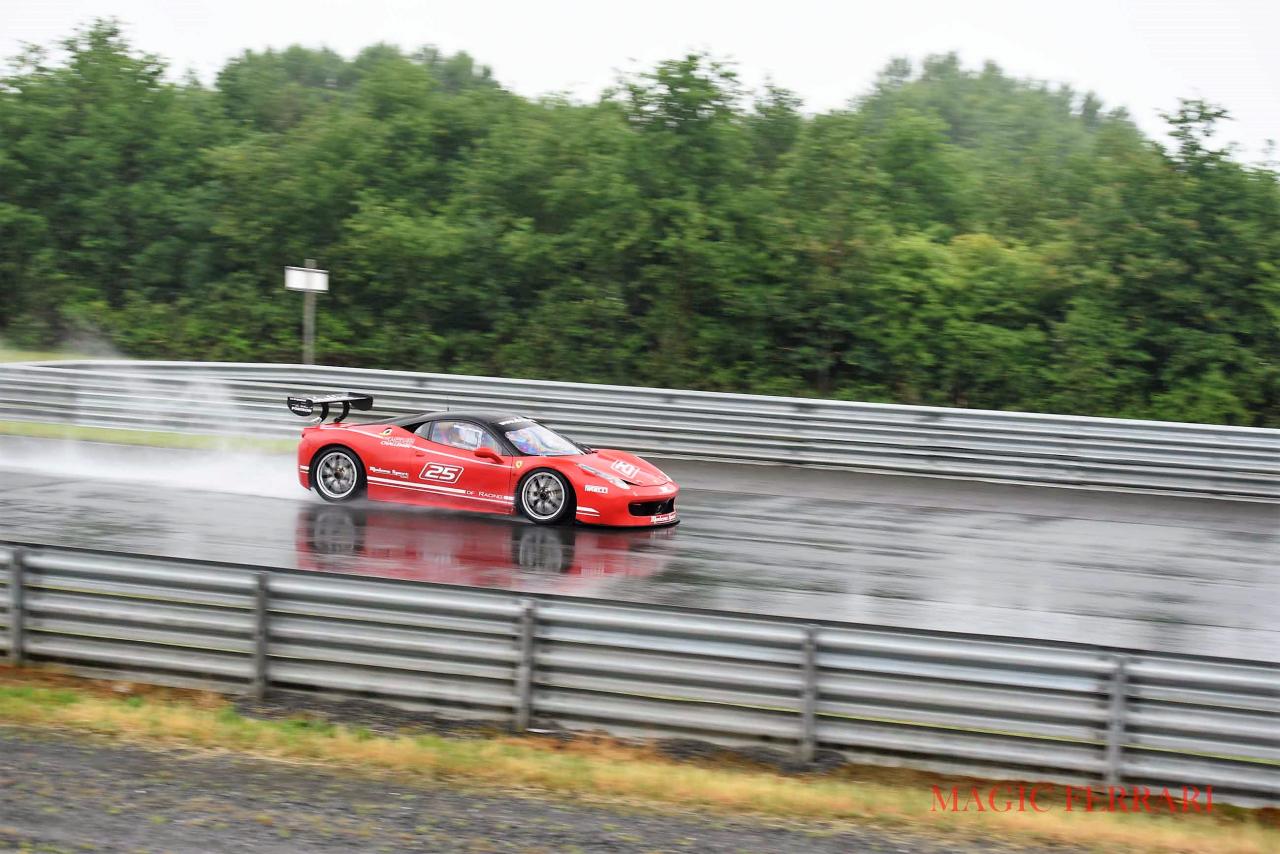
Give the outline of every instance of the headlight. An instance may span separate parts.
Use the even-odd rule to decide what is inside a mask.
[[[609,473],[604,472],[586,464],[579,463],[579,468],[588,473],[602,479],[611,484],[621,489],[629,489],[629,484],[617,477]]]

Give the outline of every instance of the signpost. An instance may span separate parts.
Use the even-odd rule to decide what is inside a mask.
[[[303,364],[314,364],[315,306],[316,293],[328,291],[328,271],[316,268],[314,259],[307,259],[304,267],[285,267],[285,288],[304,292],[303,337]]]

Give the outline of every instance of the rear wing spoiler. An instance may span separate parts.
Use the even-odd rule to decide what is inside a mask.
[[[322,423],[328,416],[331,405],[341,404],[341,411],[333,421],[339,422],[346,418],[352,408],[364,411],[370,410],[374,404],[372,395],[350,392],[309,396],[289,396],[286,400],[289,410],[301,417],[313,416],[316,406],[320,406],[320,419]]]

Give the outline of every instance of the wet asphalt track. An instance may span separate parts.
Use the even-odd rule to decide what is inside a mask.
[[[857,622],[1076,641],[1181,652],[1280,661],[1280,504],[1011,485],[828,471],[664,461],[661,465],[683,484],[681,526],[657,531],[537,528],[522,521],[368,503],[350,507],[326,505],[293,481],[293,458],[134,448],[0,437],[0,539],[238,562]]]

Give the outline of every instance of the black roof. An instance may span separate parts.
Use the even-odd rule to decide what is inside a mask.
[[[501,432],[499,425],[503,422],[513,421],[520,422],[534,420],[527,417],[509,412],[490,410],[447,410],[430,412],[396,418],[385,423],[400,425],[445,419],[471,421]]]
[[[504,433],[519,424],[526,424],[535,420],[529,417],[508,412],[491,410],[447,410],[423,413],[395,418],[379,422],[367,422],[407,427],[443,419],[470,421],[478,424],[492,432],[499,443],[512,455],[519,455]],[[591,450],[585,446],[574,443],[584,454]]]

